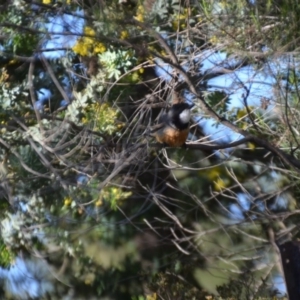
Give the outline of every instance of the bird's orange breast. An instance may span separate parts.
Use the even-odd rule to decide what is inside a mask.
[[[164,143],[172,147],[178,147],[182,146],[185,142],[187,138],[189,132],[189,128],[182,130],[177,130],[173,128],[169,127],[164,129],[163,132],[159,132],[155,134],[156,138],[159,143]]]

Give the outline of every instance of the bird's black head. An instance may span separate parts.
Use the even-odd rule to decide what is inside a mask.
[[[168,112],[168,118],[171,125],[179,129],[184,129],[188,128],[191,114],[190,109],[193,105],[190,105],[186,103],[177,103],[172,106]]]

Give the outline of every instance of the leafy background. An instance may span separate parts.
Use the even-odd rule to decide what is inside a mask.
[[[0,132],[0,190],[1,220],[0,259],[1,297],[8,299],[126,299],[134,300],[179,299],[276,299],[285,293],[277,243],[298,239],[299,155],[299,117],[299,54],[298,50],[299,6],[297,1],[194,1],[190,0],[98,1],[11,0],[0,3]],[[157,144],[149,134],[149,130],[177,96],[195,104],[189,138],[185,148],[167,148]]]

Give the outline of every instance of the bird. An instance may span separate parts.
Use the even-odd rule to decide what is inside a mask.
[[[181,103],[176,103],[172,105],[168,112],[163,114],[160,118],[158,123],[155,127],[151,132],[154,137],[156,138],[157,142],[164,144],[171,147],[179,147],[184,145],[188,136],[189,132],[189,125],[191,114],[190,109],[194,106],[184,102],[179,102]]]

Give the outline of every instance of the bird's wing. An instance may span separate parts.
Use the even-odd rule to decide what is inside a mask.
[[[168,122],[168,115],[165,113],[160,116],[157,124],[151,127],[151,129],[150,133],[154,133],[164,127]]]

